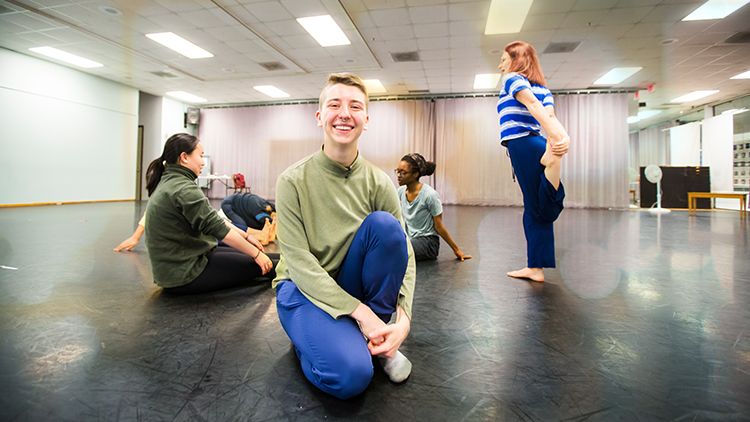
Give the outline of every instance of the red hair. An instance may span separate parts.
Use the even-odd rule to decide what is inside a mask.
[[[506,45],[504,49],[510,57],[510,64],[508,70],[510,72],[515,72],[523,75],[531,82],[537,84],[546,86],[547,83],[542,70],[535,48],[530,44],[524,41],[515,41]]]

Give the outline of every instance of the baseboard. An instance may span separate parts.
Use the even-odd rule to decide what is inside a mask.
[[[68,201],[46,202],[29,203],[7,204],[0,204],[0,208],[27,207],[45,206],[56,205],[70,205],[92,203],[124,202],[131,202],[135,201],[134,197],[129,199],[119,199],[97,200]]]

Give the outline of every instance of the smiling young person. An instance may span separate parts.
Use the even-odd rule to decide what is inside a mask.
[[[292,342],[305,377],[319,389],[343,400],[363,393],[373,377],[373,356],[377,356],[392,382],[403,382],[411,373],[411,362],[398,350],[410,331],[415,274],[413,253],[405,233],[396,191],[387,175],[358,154],[358,141],[368,122],[368,96],[363,82],[358,76],[347,73],[331,74],[321,93],[315,119],[324,132],[322,150],[287,168],[279,177],[276,190],[278,241],[281,252],[275,283],[279,320]],[[388,324],[395,312],[395,322]]]
[[[507,147],[513,168],[523,195],[524,208],[523,221],[524,231],[527,242],[527,267],[506,273],[508,276],[540,282],[544,281],[543,267],[555,268],[555,260],[553,222],[557,219],[563,208],[564,188],[560,180],[562,158],[568,151],[570,140],[566,131],[555,115],[553,97],[548,88],[534,47],[523,41],[514,41],[505,46],[498,69],[502,71],[502,88],[497,105],[500,124],[501,145]],[[541,135],[542,128],[549,139]]]
[[[171,136],[166,142],[162,155],[150,163],[147,172],[147,188],[150,198],[146,213],[147,224],[145,224],[146,242],[155,282],[167,292],[178,294],[191,294],[250,284],[255,278],[272,270],[272,262],[263,252],[263,246],[251,236],[244,238],[238,230],[231,229],[231,223],[225,222],[210,205],[207,199],[195,182],[203,166],[203,147],[195,136],[182,133]],[[230,247],[217,247],[217,238]]]

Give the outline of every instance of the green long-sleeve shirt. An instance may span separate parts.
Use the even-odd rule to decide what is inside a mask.
[[[164,288],[176,287],[190,283],[205,269],[208,261],[207,254],[217,246],[217,239],[223,239],[228,233],[229,229],[209,203],[207,199],[195,182],[197,176],[184,166],[167,164],[161,180],[149,201],[145,215],[149,223],[145,227],[147,245],[155,283]]]
[[[386,211],[395,216],[404,226],[398,199],[393,183],[384,172],[359,156],[349,168],[332,160],[320,151],[291,166],[281,174],[277,182],[276,201],[278,228],[277,240],[281,250],[281,258],[276,270],[277,276],[273,283],[274,289],[281,280],[292,279],[303,294],[317,306],[335,318],[352,313],[360,302],[338,285],[334,279],[345,257],[357,230],[368,215],[376,211]],[[415,281],[415,264],[411,244],[407,241],[409,257],[407,269],[399,295],[398,302],[410,319]]]

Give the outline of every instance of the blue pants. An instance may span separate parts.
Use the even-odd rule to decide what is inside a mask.
[[[564,188],[561,182],[557,191],[544,175],[544,167],[539,162],[546,149],[546,138],[537,135],[514,139],[507,143],[512,165],[523,195],[524,209],[523,219],[524,231],[527,242],[527,267],[532,268],[555,268],[554,236],[553,224],[563,209],[563,200],[565,196]]]
[[[340,399],[346,399],[362,393],[370,383],[374,373],[372,358],[365,339],[355,320],[347,316],[335,319],[308,300],[299,290],[292,280],[285,280],[276,287],[277,306],[280,322],[293,344],[305,377],[319,389]],[[397,220],[387,212],[377,211],[365,218],[354,238],[336,278],[337,283],[347,292],[372,309],[386,323],[396,309],[398,295],[406,270],[408,258],[406,236]]]

